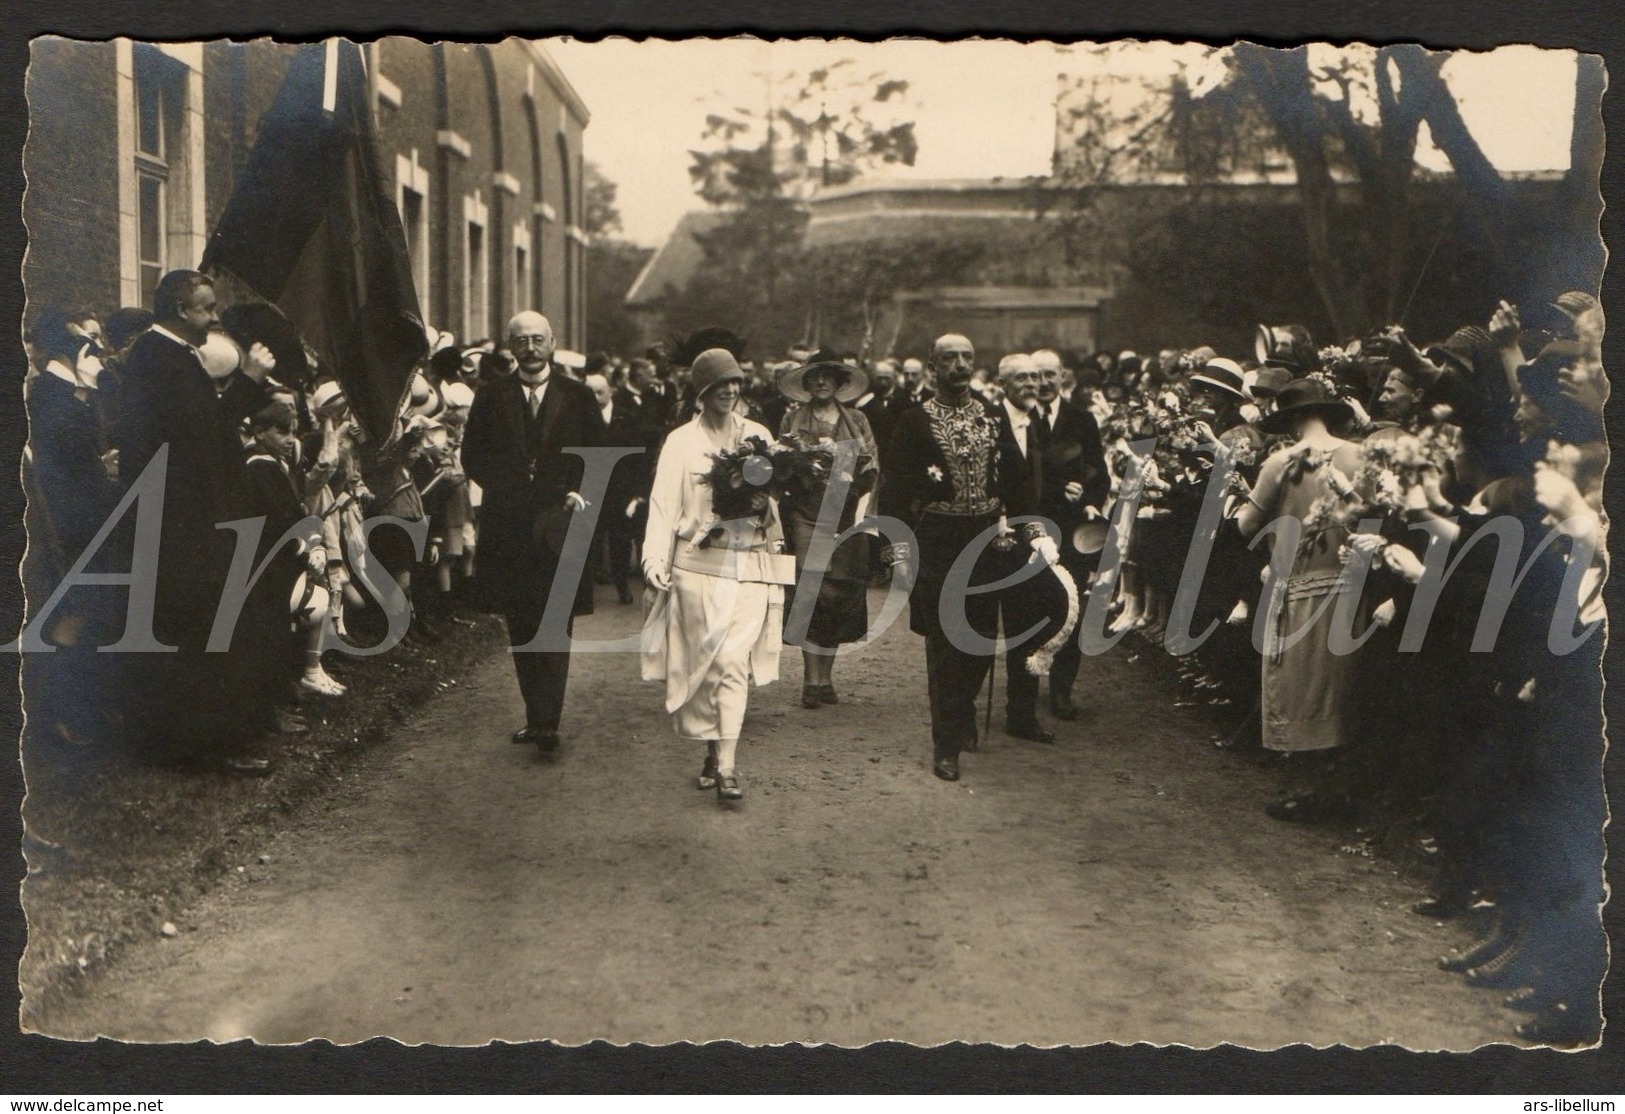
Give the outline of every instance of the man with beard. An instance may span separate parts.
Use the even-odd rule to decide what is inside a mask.
[[[953,564],[968,547],[978,547],[969,586],[988,584],[1000,577],[999,560],[983,535],[1000,527],[1003,516],[1027,513],[1034,508],[1024,501],[1025,467],[1019,456],[1007,460],[1009,445],[1000,437],[998,420],[971,390],[976,351],[967,336],[947,333],[935,342],[932,359],[936,396],[907,410],[899,419],[884,459],[893,462],[882,490],[882,513],[912,525],[918,543],[917,578],[910,599],[910,629],[924,637],[933,744],[933,774],[946,781],[960,779],[959,754],[977,746],[976,698],[992,662],[990,646],[997,633],[999,605],[994,594],[966,594],[961,585],[943,608],[943,595]],[[916,559],[895,542],[882,552],[886,563]],[[1023,530],[1031,542],[1043,531]]]
[[[531,310],[518,313],[508,325],[508,347],[518,363],[515,376],[485,385],[475,396],[465,429],[462,458],[466,474],[483,489],[478,573],[504,614],[527,719],[511,741],[536,746],[544,755],[557,751],[570,656],[568,649],[527,649],[537,635],[556,576],[576,578],[573,614],[591,613],[591,581],[580,568],[561,568],[559,560],[573,515],[588,508],[580,493],[585,457],[569,450],[602,445],[605,424],[591,388],[551,369],[556,342],[548,318]]]
[[[1005,356],[1000,362],[997,376],[1003,398],[992,406],[1004,448],[1004,456],[1014,471],[1018,461],[1021,480],[1020,503],[1031,513],[1038,510],[1044,479],[1042,439],[1036,402],[1040,373],[1032,357],[1021,353]],[[1037,719],[1038,678],[1026,670],[1026,659],[1037,643],[1030,638],[1021,649],[1006,652],[1006,733],[1014,737],[1041,743],[1054,743],[1057,737]],[[1001,620],[1006,639],[1015,637],[1031,627],[1037,616],[1031,613],[1027,595],[1016,588],[998,595]]]

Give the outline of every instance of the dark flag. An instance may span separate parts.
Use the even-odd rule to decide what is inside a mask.
[[[379,169],[368,101],[368,85],[358,45],[346,39],[299,48],[278,96],[261,121],[255,145],[202,259],[201,270],[228,273],[283,312],[342,385],[355,415],[375,444],[389,442],[415,366],[428,352],[401,220]]]

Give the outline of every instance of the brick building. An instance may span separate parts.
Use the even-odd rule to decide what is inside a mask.
[[[23,160],[29,184],[23,203],[30,244],[23,272],[32,318],[45,305],[106,310],[122,305],[147,305],[159,274],[196,265],[254,143],[259,120],[279,89],[294,47],[269,41],[163,44],[46,39],[34,41],[27,81],[31,125]],[[586,348],[583,132],[590,113],[562,72],[541,45],[516,38],[493,44],[433,44],[393,36],[364,47],[382,171],[393,184],[412,259],[419,300],[429,323],[469,340],[496,335],[517,308],[538,308],[553,320],[561,347]]]

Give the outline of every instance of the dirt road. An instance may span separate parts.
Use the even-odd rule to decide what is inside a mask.
[[[842,704],[810,712],[799,708],[799,656],[785,652],[785,682],[755,691],[740,763],[747,799],[730,807],[691,787],[700,756],[672,740],[656,686],[640,684],[630,655],[578,656],[573,666],[563,752],[553,761],[507,741],[520,706],[509,660],[498,653],[437,699],[337,791],[246,852],[239,873],[179,921],[179,935],[134,948],[79,996],[43,1019],[42,1031],[68,1037],[352,1042],[382,1034],[409,1043],[706,1041],[1086,1044],[1109,1040],[1274,1046],[1294,1042],[1462,1049],[1505,1038],[1509,1019],[1489,992],[1471,991],[1432,962],[1462,933],[1405,911],[1418,892],[1382,862],[1343,850],[1338,834],[1282,826],[1259,811],[1276,787],[1269,773],[1210,748],[1202,708],[1174,708],[1169,690],[1124,648],[1085,662],[1080,687],[1093,709],[1048,747],[994,733],[953,786],[930,777],[922,645],[902,624],[835,671]],[[578,627],[580,637],[605,638],[633,629],[637,616],[600,594],[599,613]]]

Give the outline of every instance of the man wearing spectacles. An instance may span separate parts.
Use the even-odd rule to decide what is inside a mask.
[[[580,382],[553,372],[555,341],[549,320],[532,310],[517,314],[508,325],[507,347],[518,367],[514,376],[484,384],[475,396],[465,428],[462,457],[465,473],[484,490],[479,530],[480,552],[477,576],[487,597],[501,609],[507,624],[517,676],[526,709],[526,722],[512,737],[514,743],[535,745],[544,754],[556,753],[560,744],[559,728],[569,666],[569,651],[525,649],[535,640],[556,576],[574,577],[574,615],[592,612],[591,581],[577,568],[562,567],[559,560],[572,516],[589,508],[579,492],[585,460],[575,449],[602,445],[603,423],[592,390]]]

